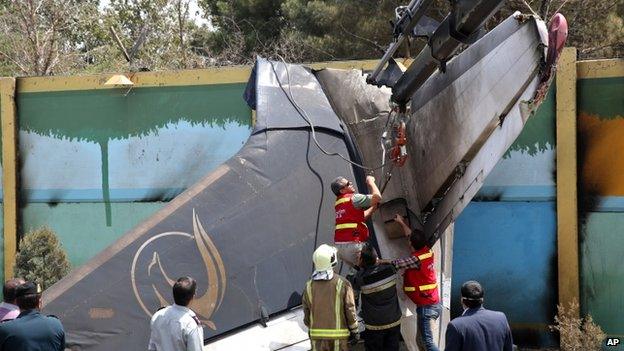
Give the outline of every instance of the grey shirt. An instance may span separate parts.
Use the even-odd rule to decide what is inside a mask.
[[[153,351],[202,351],[203,347],[203,330],[198,318],[194,312],[186,307],[174,304],[158,311],[152,316],[151,323],[151,332],[148,346],[148,350]]]

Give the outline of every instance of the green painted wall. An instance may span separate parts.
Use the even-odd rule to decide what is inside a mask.
[[[128,231],[151,216],[155,212],[164,206],[166,202],[136,202],[134,203],[111,203],[111,210],[116,220],[114,228],[106,226],[105,217],[101,215],[104,203],[61,203],[53,205],[38,203],[31,203],[23,208],[21,213],[25,231],[29,231],[37,228],[46,225],[55,231],[68,255],[73,268],[85,263]]]
[[[581,234],[581,305],[584,313],[589,313],[608,335],[624,337],[624,266],[622,262],[622,255],[624,251],[624,213],[594,212],[589,216]]]
[[[530,117],[521,133],[508,150],[504,157],[508,159],[511,151],[521,151],[533,156],[550,149],[554,149],[556,138],[556,127],[554,122],[556,111],[556,93],[555,84],[552,84],[548,92],[546,97],[533,116]]]
[[[100,151],[97,157],[101,159],[100,167],[102,199],[107,205],[104,209],[107,218],[106,225],[112,226],[111,203],[115,201],[111,196],[111,181],[109,174],[115,154],[110,149],[112,141],[157,134],[164,129],[175,129],[177,123],[183,121],[193,126],[209,126],[224,131],[225,127],[234,124],[248,127],[243,129],[242,135],[230,135],[229,139],[246,140],[251,126],[250,110],[241,97],[246,84],[228,84],[142,88],[136,88],[126,92],[118,89],[24,93],[17,96],[18,116],[20,132],[86,144],[98,144]],[[63,184],[52,189],[55,196],[63,197],[63,192],[82,188],[78,181],[85,176],[68,167],[67,174],[62,174]],[[30,185],[45,176],[43,171],[37,170],[38,174],[22,173],[22,184]],[[154,165],[154,169],[144,169],[142,177],[135,177],[139,185],[143,177],[147,179],[158,171],[159,167]],[[166,145],[156,142],[146,147],[167,149],[177,147],[170,144]],[[228,157],[234,154],[242,145],[238,142]],[[28,151],[24,150],[21,157],[23,162]],[[58,166],[63,168],[64,160],[59,159]],[[59,202],[59,198],[49,198],[50,202]],[[51,157],[59,157],[50,148]],[[223,136],[224,143],[228,143],[228,138]],[[176,183],[170,188],[180,188]],[[150,198],[157,201],[164,200],[159,198]],[[41,144],[46,140],[37,140]],[[127,199],[140,201],[145,199]],[[190,157],[192,150],[187,150]],[[137,156],[137,163],[141,161]]]
[[[624,77],[612,77],[610,78],[604,78],[582,79],[578,80],[577,85],[577,106],[580,111],[590,114],[595,114],[603,118],[609,118],[624,117]]]
[[[228,84],[135,88],[127,93],[118,89],[24,93],[17,96],[19,128],[22,196],[21,221],[23,233],[46,224],[56,232],[74,268],[84,264],[135,226],[148,218],[173,197],[193,184],[237,152],[249,136],[251,129],[251,112],[242,97],[246,84]]]
[[[580,163],[579,169],[580,261],[580,295],[582,312],[590,314],[608,336],[624,338],[624,266],[622,262],[624,243],[624,155],[621,151],[624,146],[624,77],[583,79],[577,82],[577,106],[579,113],[578,155]],[[624,345],[620,345],[619,350],[624,350]]]

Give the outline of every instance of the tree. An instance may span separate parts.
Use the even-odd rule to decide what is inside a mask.
[[[389,21],[394,19],[394,9],[408,0],[197,0],[209,20],[210,25],[200,25],[191,20],[190,0],[110,0],[104,10],[98,8],[99,0],[0,0],[0,75],[46,75],[62,73],[99,72],[146,69],[157,70],[253,63],[256,54],[276,59],[278,55],[292,62],[379,58],[392,39]],[[516,10],[535,13],[548,20],[558,10],[568,18],[570,30],[568,45],[578,47],[580,58],[591,58],[624,56],[624,0],[508,0],[486,25],[486,29],[491,29]],[[110,32],[109,27],[114,27],[127,51],[131,51],[144,32],[145,40],[140,48],[135,47],[132,66],[128,65]],[[451,1],[434,0],[425,14],[439,21],[449,13]],[[426,43],[425,39],[412,40],[397,52],[397,56],[414,56]]]
[[[556,12],[562,13],[567,18],[569,29],[569,36],[566,45],[577,47],[581,59],[612,57],[624,57],[624,0],[510,0],[497,16],[499,20],[518,10],[525,12],[530,9],[548,22]]]
[[[216,29],[208,46],[218,53],[244,46],[237,54],[241,57],[239,64],[251,60],[254,54],[261,53],[271,56],[278,43],[304,49],[297,55],[287,58],[291,61],[310,61],[375,58],[380,57],[380,48],[385,48],[391,39],[391,27],[388,23],[394,16],[395,6],[405,5],[407,1],[385,0],[378,1],[366,0],[274,0],[263,2],[244,0],[200,0],[200,4],[211,17]],[[517,10],[524,12],[533,11],[547,20],[557,11],[563,12],[569,20],[570,34],[568,45],[578,46],[581,57],[616,56],[623,54],[622,42],[624,38],[622,0],[509,0],[486,26],[486,30],[492,28]],[[427,12],[428,16],[441,21],[450,10],[449,0],[434,0]],[[397,56],[409,56],[417,54],[426,42],[422,40],[411,40],[410,47],[398,51]],[[240,45],[227,45],[227,43],[235,43]]]
[[[111,0],[104,12],[103,26],[107,31],[112,26],[117,31],[125,47],[130,50],[146,30],[146,38],[142,45],[137,50],[133,69],[147,68],[151,70],[162,69],[169,69],[190,68],[203,66],[203,58],[190,48],[190,43],[195,31],[201,29],[190,20],[189,6],[190,0]],[[121,59],[123,63],[123,58],[118,48],[112,52],[115,58],[108,57],[109,60],[116,61],[118,66]],[[116,48],[116,44],[109,35],[105,40],[108,46]]]
[[[67,257],[57,238],[55,233],[48,227],[43,227],[27,233],[19,243],[19,251],[16,256],[15,275],[23,278],[27,280],[39,283],[44,290],[52,285],[69,273],[70,267]]]
[[[81,64],[82,57],[79,43],[82,39],[78,28],[84,28],[93,20],[97,13],[97,0],[8,0],[0,3],[0,53],[3,68],[17,73],[21,75],[50,75],[56,72],[65,72],[76,66]]]

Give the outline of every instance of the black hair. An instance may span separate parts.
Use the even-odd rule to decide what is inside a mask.
[[[38,309],[39,307],[39,303],[41,298],[41,294],[25,294],[27,295],[23,295],[16,298],[16,303],[19,308],[23,311],[27,310]]]
[[[195,280],[190,277],[186,276],[178,279],[173,287],[173,295],[175,304],[182,306],[188,306],[195,294],[197,285]]]
[[[14,278],[5,282],[3,286],[3,297],[5,302],[11,303],[15,302],[16,297],[17,287],[25,283],[24,279],[18,278]]]
[[[376,264],[378,256],[376,251],[374,247],[369,242],[365,242],[362,248],[360,255],[360,259],[364,266],[364,268],[373,266]]]
[[[411,245],[414,250],[419,250],[425,246],[427,244],[425,239],[424,232],[418,229],[413,229],[409,237],[409,240]]]
[[[466,282],[462,284],[461,291],[462,301],[466,307],[471,308],[479,308],[483,303],[484,291],[482,287],[479,282],[472,280]]]

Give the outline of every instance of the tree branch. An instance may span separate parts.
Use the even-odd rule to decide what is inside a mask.
[[[539,12],[540,17],[545,21],[549,18],[547,16],[548,14],[549,8],[551,1],[552,0],[542,0]]]
[[[340,27],[342,31],[349,35],[353,36],[353,37],[373,46],[373,47],[382,54],[386,53],[385,52],[385,48],[382,47],[382,46],[375,42],[367,38],[362,37],[355,34],[347,30],[342,23],[339,23]]]
[[[9,60],[10,61],[20,69],[24,74],[28,74],[29,73],[28,70],[17,61],[8,55],[4,52],[0,50],[0,56],[1,56]]]

